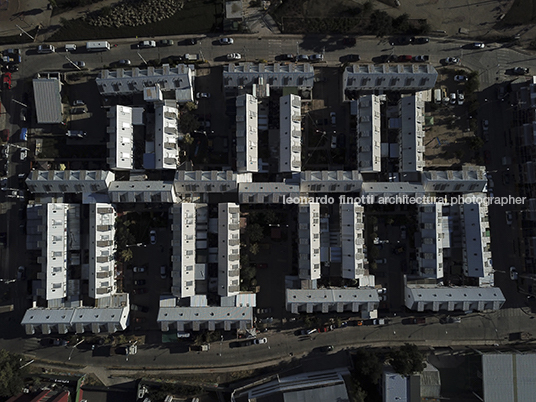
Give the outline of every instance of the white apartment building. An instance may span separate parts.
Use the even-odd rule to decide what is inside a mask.
[[[423,96],[423,92],[418,92],[412,95],[403,96],[399,101],[400,126],[399,131],[399,153],[400,157],[399,164],[399,169],[400,173],[422,171],[424,167],[424,155],[425,147],[423,142],[425,134],[423,128],[425,117],[424,112],[425,112]]]
[[[173,224],[172,222],[173,239],[172,244],[173,248],[172,265],[172,284],[171,293],[178,298],[191,297],[195,295],[195,275],[196,253],[196,204],[190,203],[181,203],[174,205],[171,209]]]
[[[300,189],[298,184],[289,184],[277,182],[249,182],[247,183],[239,183],[238,192],[239,202],[245,204],[258,204],[283,203],[290,198],[300,197]]]
[[[259,168],[258,153],[258,106],[257,99],[253,96],[249,94],[243,94],[236,97],[236,160],[238,172],[258,172]]]
[[[381,125],[380,102],[378,95],[365,95],[360,97],[355,101],[357,105],[354,109],[356,113],[357,149],[357,167],[360,172],[381,172]]]
[[[464,275],[468,277],[479,278],[479,286],[494,286],[494,278],[492,262],[490,230],[489,225],[488,208],[485,204],[471,203],[460,204],[460,215],[462,222],[462,237],[464,246],[463,253],[463,265]]]
[[[398,64],[353,64],[346,67],[343,73],[343,94],[347,94],[350,91],[370,91],[376,93],[380,93],[388,91],[401,91],[414,92],[427,90],[433,88],[436,82],[438,73],[432,65],[428,64]]]
[[[345,311],[369,313],[378,308],[380,300],[377,289],[357,289],[353,288],[341,289],[332,289],[286,289],[286,310],[294,314],[298,314],[302,312],[310,314],[316,312],[326,313],[331,312],[336,312],[341,313]]]
[[[109,171],[95,170],[32,170],[26,180],[26,184],[31,192],[35,194],[95,193],[100,192],[107,192],[109,184],[115,179],[115,174]]]
[[[123,95],[127,94],[142,93],[146,87],[155,87],[157,84],[162,92],[173,92],[175,96],[176,101],[182,103],[194,100],[193,85],[193,79],[195,75],[195,66],[180,64],[173,68],[168,64],[164,64],[160,67],[154,67],[150,66],[145,69],[136,68],[128,69],[102,70],[96,80],[97,86],[100,94],[106,96]]]
[[[176,169],[179,162],[179,153],[178,136],[179,132],[178,123],[178,109],[174,107],[163,105],[155,106],[155,132],[154,136],[155,164],[155,169]]]
[[[364,207],[358,204],[340,204],[340,218],[341,238],[342,260],[342,277],[346,279],[360,279],[367,275],[365,268],[365,263],[364,246],[365,242],[364,235]]]
[[[356,170],[354,171],[304,171],[300,172],[300,193],[345,193],[360,192],[363,181],[362,175]]]
[[[306,205],[299,205],[298,225],[299,249],[299,278],[303,280],[316,280],[321,277],[320,246],[320,203],[311,203]]]
[[[421,237],[421,243],[417,248],[417,260],[419,271],[419,275],[424,278],[431,278],[439,280],[443,278],[444,274],[443,249],[443,238],[449,234],[443,233],[443,215],[442,210],[443,204],[437,203],[435,204],[428,204],[419,206],[418,215],[418,219]]]
[[[427,170],[422,173],[422,183],[426,192],[450,193],[451,192],[457,193],[482,192],[486,188],[487,180],[485,166],[463,166],[461,171],[448,170],[444,171],[433,171]]]
[[[97,203],[89,205],[89,217],[90,221],[89,234],[89,297],[96,299],[110,296],[116,293],[117,290],[115,278],[115,225],[116,213],[113,204]]]
[[[240,289],[240,209],[238,204],[232,203],[220,203],[218,206],[218,294],[223,297],[233,296],[239,293]]]
[[[261,85],[267,85],[274,88],[295,87],[300,89],[309,90],[313,89],[314,79],[314,69],[312,65],[307,63],[303,64],[289,63],[262,64],[246,62],[247,63],[237,63],[227,64],[223,66],[223,83],[225,88],[250,87],[255,84]]]
[[[499,310],[505,302],[505,298],[500,288],[490,287],[441,287],[434,285],[426,285],[406,285],[404,298],[406,307],[411,310],[423,312],[424,311],[468,311]]]
[[[107,160],[111,170],[129,170],[133,169],[133,111],[131,107],[116,105],[111,108],[108,112],[109,124],[107,131],[110,137],[108,144],[109,156]]]
[[[301,97],[292,94],[280,97],[280,138],[279,169],[280,172],[301,172],[301,166]]]
[[[177,198],[172,182],[156,181],[113,181],[109,187],[109,197],[112,202],[117,203],[172,203],[176,202]]]
[[[238,174],[230,170],[224,171],[182,171],[177,171],[173,185],[176,192],[184,201],[191,202],[209,202],[208,196],[211,194],[232,193],[237,191],[238,183],[248,183],[252,182],[252,177],[251,173],[244,173]]]
[[[68,267],[69,267],[68,256],[69,231],[68,222],[68,212],[69,208],[80,207],[73,204],[57,203],[49,203],[44,205],[40,212],[42,215],[42,226],[38,228],[42,235],[42,241],[37,244],[42,249],[42,255],[38,259],[42,269],[38,276],[41,281],[41,288],[37,290],[37,294],[42,297],[50,303],[52,301],[59,302],[67,297]]]

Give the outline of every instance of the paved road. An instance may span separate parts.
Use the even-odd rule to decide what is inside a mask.
[[[70,347],[41,347],[36,338],[12,339],[0,339],[0,347],[24,354],[27,358],[45,362],[56,362],[72,368],[89,366],[107,368],[117,376],[132,376],[141,371],[147,373],[160,371],[170,373],[201,372],[224,372],[241,367],[245,369],[272,365],[284,360],[303,358],[314,358],[320,354],[314,348],[331,344],[335,346],[333,354],[356,347],[368,346],[381,347],[391,347],[410,342],[425,347],[487,346],[505,348],[509,347],[508,335],[513,332],[526,331],[536,335],[536,321],[528,309],[515,308],[502,310],[488,314],[474,314],[463,316],[461,324],[440,324],[438,318],[427,318],[427,324],[419,325],[402,325],[402,317],[394,317],[389,325],[381,326],[346,327],[327,333],[318,333],[311,336],[295,336],[294,330],[272,331],[261,334],[268,338],[268,343],[241,348],[229,348],[230,340],[212,343],[209,352],[188,352],[185,345],[178,344],[148,345],[140,346],[136,355],[127,356],[99,356],[88,347],[81,344],[76,350]]]

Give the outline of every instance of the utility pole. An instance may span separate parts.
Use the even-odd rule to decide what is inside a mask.
[[[18,28],[23,32],[20,34],[22,37],[22,33],[26,34],[29,37],[33,40],[34,40],[36,39],[32,36],[22,28],[19,25],[15,24],[17,28]]]

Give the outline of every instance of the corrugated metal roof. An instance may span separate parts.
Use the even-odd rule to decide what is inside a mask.
[[[483,384],[484,398],[485,402],[500,402],[529,401],[533,400],[536,390],[536,376],[533,375],[536,371],[536,354],[484,354],[482,358]]]
[[[33,86],[38,124],[43,124],[62,123],[62,107],[60,90],[61,92],[61,84],[59,80],[54,78],[39,78],[33,80]]]

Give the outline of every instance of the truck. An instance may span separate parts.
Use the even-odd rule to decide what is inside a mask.
[[[90,52],[106,51],[111,49],[111,46],[109,42],[105,41],[92,41],[86,43],[86,50]]]

